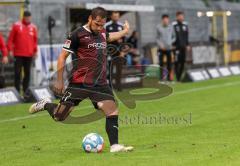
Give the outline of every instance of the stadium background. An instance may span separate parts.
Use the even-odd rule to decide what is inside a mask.
[[[186,19],[190,28],[189,38],[192,48],[191,52],[187,59],[188,64],[188,68],[201,67],[205,67],[206,65],[215,66],[231,63],[240,62],[240,50],[239,46],[240,36],[240,26],[239,19],[240,3],[236,3],[225,1],[210,1],[194,0],[190,1],[186,0],[153,0],[149,1],[139,0],[124,0],[120,1],[108,0],[83,0],[79,1],[75,0],[36,0],[25,2],[24,7],[30,9],[33,13],[33,22],[38,26],[39,32],[39,55],[32,76],[32,85],[36,86],[41,83],[44,84],[45,76],[49,77],[49,60],[50,53],[48,45],[49,41],[48,28],[47,24],[49,15],[56,19],[56,25],[53,29],[52,36],[52,41],[54,45],[53,59],[55,63],[61,46],[67,34],[71,31],[74,26],[84,23],[87,18],[86,16],[94,3],[109,4],[108,9],[113,10],[119,9],[119,5],[128,5],[124,8],[120,8],[122,16],[121,20],[129,19],[133,30],[136,29],[139,33],[139,49],[141,52],[141,57],[147,57],[153,65],[158,63],[157,55],[157,48],[155,43],[156,29],[156,25],[162,20],[159,16],[165,13],[169,14],[172,21],[174,21],[176,11],[181,10],[185,11]],[[11,24],[19,19],[19,13],[21,10],[21,5],[13,5],[15,1],[3,0],[0,4],[0,30],[6,37],[8,33]],[[199,17],[198,12],[204,13],[208,11],[231,11],[231,16],[228,17],[227,26],[227,38],[224,38],[223,33],[225,31],[222,16],[216,17],[217,22],[214,30],[212,18],[205,16]],[[13,82],[12,77],[13,73],[11,72],[12,66],[11,64],[6,67],[6,78],[9,85]],[[210,36],[220,41],[218,45],[214,42],[210,42],[209,38]],[[145,12],[138,8],[138,5],[144,5]],[[223,47],[225,43],[227,46]]]

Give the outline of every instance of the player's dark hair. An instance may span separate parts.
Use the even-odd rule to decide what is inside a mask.
[[[167,14],[163,14],[162,17],[162,19],[169,18],[169,15]]]
[[[177,15],[175,16],[184,15],[184,12],[182,11],[177,11],[176,14]]]
[[[120,14],[120,12],[118,11],[113,11],[112,10],[111,15],[116,14]]]
[[[100,7],[95,7],[97,8],[93,8],[91,12],[91,15],[93,19],[96,19],[97,15],[98,16],[102,18],[107,18],[107,12],[104,8]]]
[[[29,11],[24,11],[23,16],[23,17],[27,17],[31,16],[31,12]]]

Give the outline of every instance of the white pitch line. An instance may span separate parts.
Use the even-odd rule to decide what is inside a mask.
[[[176,95],[185,94],[193,92],[202,91],[212,89],[218,88],[231,86],[238,85],[240,84],[239,80],[238,82],[233,82],[227,83],[216,85],[212,85],[204,87],[189,89],[190,90],[186,90],[174,92],[173,93],[172,95]],[[9,122],[22,120],[29,119],[37,117],[46,116],[49,114],[47,113],[42,113],[44,114],[29,115],[27,116],[17,117],[9,119],[1,120],[0,123],[4,123]],[[92,106],[87,106],[83,107],[80,107],[78,110],[90,108],[92,108]],[[119,103],[121,103],[120,101]]]
[[[2,120],[1,119],[0,124],[2,123],[16,121],[27,119],[31,119],[32,118],[46,116],[50,114],[47,113],[43,113],[41,114],[27,115],[28,116],[17,117],[9,119]],[[83,109],[92,108],[92,106],[84,106],[86,107],[82,107],[77,110],[79,110]]]
[[[194,92],[206,90],[211,89],[223,87],[225,87],[239,85],[240,83],[240,81],[236,81],[238,82],[233,82],[227,83],[216,85],[212,85],[204,87],[195,88],[181,91],[173,92],[173,95],[184,94]]]
[[[44,114],[40,114],[36,115],[38,114],[25,116],[12,118],[11,119],[1,120],[0,123],[3,123],[8,122],[21,120],[28,119],[36,117],[39,117],[49,115],[46,113],[42,113]]]

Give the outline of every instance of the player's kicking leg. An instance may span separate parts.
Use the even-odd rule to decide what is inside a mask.
[[[44,111],[44,107],[46,103],[51,103],[51,100],[47,98],[45,99],[43,99],[36,103],[35,103],[32,105],[31,106],[29,109],[29,113],[32,114],[39,112]]]
[[[43,99],[38,102],[33,104],[29,109],[29,113],[33,114],[34,113],[40,112],[46,110],[55,121],[64,121],[68,116],[72,110],[73,110],[74,106],[78,105],[81,101],[80,99],[73,98],[71,97],[76,95],[76,94],[80,94],[80,97],[78,98],[82,98],[82,100],[87,97],[88,94],[84,91],[80,93],[77,92],[77,93],[74,92],[73,88],[69,87],[65,90],[65,91],[59,103],[60,104],[50,103],[52,102],[48,99]]]
[[[48,99],[43,99],[38,102],[33,104],[29,109],[29,113],[33,114],[39,112],[46,110],[54,120],[59,121],[64,121],[73,109],[75,105],[79,105],[78,104],[81,100],[72,99],[69,97],[73,94],[71,92],[67,91],[66,91],[64,95],[61,99],[59,103],[60,104],[50,103],[52,102]]]
[[[118,110],[115,101],[111,100],[105,100],[97,103],[97,107],[103,111],[106,116],[106,130],[109,140],[111,146],[110,148],[110,152],[125,152],[132,151],[134,147],[130,146],[125,146],[118,143]],[[74,107],[74,103],[67,101],[62,101],[58,104],[51,103],[51,101],[47,99],[44,99],[34,104],[30,107],[29,111],[31,114],[47,110],[52,117],[54,119],[57,121],[61,121],[65,120]]]
[[[110,152],[126,152],[134,150],[132,146],[125,146],[118,143],[118,110],[115,101],[111,100],[105,100],[97,103],[98,108],[102,110],[105,113],[106,117],[106,130],[109,140],[111,146],[110,148]]]
[[[62,102],[62,101],[58,104],[52,103],[46,99],[44,99],[40,101],[36,103],[35,103],[30,107],[29,112],[30,113],[32,114],[46,110],[55,121],[64,121],[68,116],[73,109],[74,107],[74,103],[70,102],[71,101],[66,101]]]
[[[109,140],[111,146],[110,148],[110,152],[125,152],[132,151],[134,147],[130,146],[125,146],[118,143],[118,110],[112,93],[108,88],[104,90],[106,90],[108,94],[94,92],[94,94],[91,100],[94,101],[98,101],[100,102],[95,102],[94,106],[97,108],[102,110],[106,116],[106,130]],[[50,101],[46,99],[44,99],[32,105],[29,110],[30,113],[36,113],[45,110],[47,110],[50,115],[57,121],[62,121],[66,119],[66,118],[73,109],[75,104],[76,105],[82,100],[76,101],[74,101],[74,100],[70,98],[71,94],[70,92],[65,92],[65,94],[61,100],[59,104],[50,103]],[[87,93],[83,98],[84,100],[84,98],[89,95]],[[83,96],[83,93],[79,93],[82,94]]]

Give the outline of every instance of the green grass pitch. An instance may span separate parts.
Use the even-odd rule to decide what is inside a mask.
[[[171,166],[199,166],[205,165],[218,166],[223,166],[240,165],[240,77],[229,77],[225,78],[195,83],[188,83],[172,85],[174,92],[168,97],[158,100],[141,102],[137,102],[137,107],[133,110],[129,109],[120,103],[120,143],[132,145],[136,148],[132,153],[125,153],[111,154],[109,151],[109,146],[105,129],[105,118],[89,124],[64,124],[55,122],[44,112],[34,115],[29,115],[27,111],[31,104],[25,104],[14,106],[0,106],[0,166],[74,166],[87,165],[91,166],[95,165],[99,166],[112,165],[116,166],[120,165],[129,166],[134,165],[141,166],[145,165],[158,166],[162,165]],[[82,137],[91,132],[97,132],[103,136],[105,141],[105,147],[103,153],[99,154],[88,154],[83,151],[81,145]],[[78,106],[72,115],[83,115],[95,111],[87,100]]]

